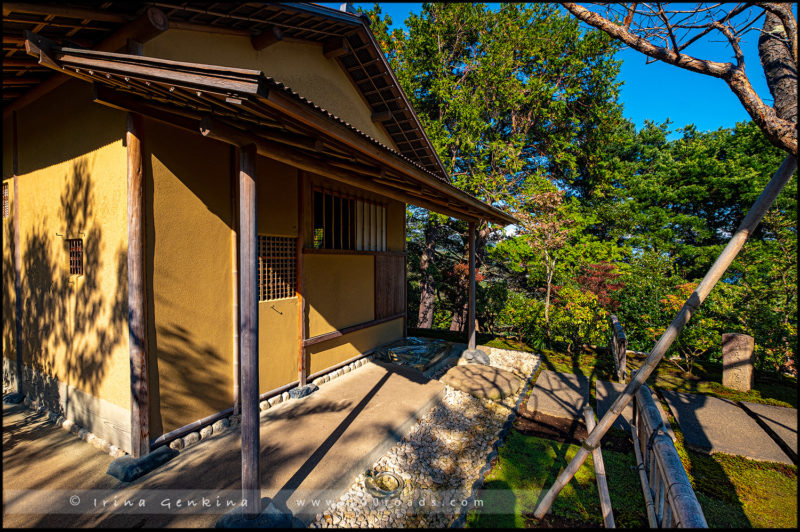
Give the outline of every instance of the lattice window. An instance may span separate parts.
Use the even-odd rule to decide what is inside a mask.
[[[8,218],[9,214],[9,198],[8,183],[3,183],[2,186],[3,213],[3,219]]]
[[[68,239],[67,242],[69,254],[69,271],[70,275],[83,275],[84,271],[83,264],[83,243],[82,239]]]
[[[258,287],[259,301],[296,297],[296,238],[258,235]]]
[[[386,251],[386,205],[376,201],[346,196],[322,190],[315,190],[313,196],[314,207],[313,244],[314,248],[327,249],[369,251]]]

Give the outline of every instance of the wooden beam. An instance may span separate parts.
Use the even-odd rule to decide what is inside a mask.
[[[407,245],[405,237],[403,240],[404,268],[403,285],[404,316],[403,317],[403,336],[408,337],[408,326],[407,322],[408,308],[408,302],[407,287],[408,283],[407,274],[408,270],[407,261]],[[404,203],[403,214],[403,233],[405,236],[407,229],[407,217],[406,206]]]
[[[145,274],[146,268],[145,260],[146,254],[144,208],[144,157],[142,143],[144,131],[143,117],[135,113],[128,113],[126,138],[127,164],[128,249],[127,260],[129,350],[131,374],[131,444],[133,457],[138,458],[148,454],[150,450],[149,425],[149,403],[147,317],[146,311],[147,307]],[[128,41],[128,53],[142,55],[142,45],[135,41]]]
[[[3,57],[2,62],[3,68],[14,67],[25,67],[27,68],[36,67],[38,63],[31,59],[4,58]]]
[[[239,219],[240,234],[239,253],[241,266],[239,283],[240,317],[242,418],[241,423],[242,481],[242,499],[247,502],[247,508],[244,512],[245,519],[254,519],[260,512],[260,467],[259,459],[260,445],[259,422],[258,321],[257,276],[257,208],[256,169],[257,151],[254,143],[239,148]]]
[[[283,40],[283,34],[279,27],[272,25],[266,27],[264,31],[259,35],[251,38],[251,44],[254,49],[258,51],[266,48],[282,40]]]
[[[132,456],[138,458],[149,453],[149,404],[148,381],[148,351],[146,313],[147,304],[144,261],[145,257],[145,241],[143,207],[144,190],[142,141],[143,131],[143,120],[140,115],[129,113],[126,132],[127,163],[128,251],[127,255],[128,285],[128,316],[131,381],[131,434]]]
[[[469,282],[467,332],[468,332],[468,349],[472,350],[476,349],[475,305],[475,293],[476,289],[475,276],[475,236],[476,226],[475,222],[469,222],[468,226],[469,238],[468,236],[469,248]]]
[[[204,135],[237,146],[255,142],[260,154],[306,171],[322,175],[355,187],[370,191],[404,203],[408,203],[466,221],[478,221],[480,216],[466,214],[446,205],[446,199],[439,199],[435,197],[425,198],[419,196],[420,192],[406,193],[395,184],[381,181],[379,178],[367,179],[336,167],[325,161],[278,143],[264,139],[255,134],[232,127],[219,121],[206,118],[201,120],[190,113],[182,113],[110,90],[97,86],[94,101],[118,109],[137,112],[169,125],[195,132],[199,131]]]
[[[371,119],[373,122],[377,122],[381,123],[390,120],[392,117],[392,112],[389,110],[383,110],[385,111],[373,112],[371,115]]]
[[[219,34],[240,36],[241,37],[251,37],[251,33],[249,30],[229,28],[207,24],[198,24],[171,20],[169,23],[169,28],[174,29],[190,31],[196,31]]]
[[[4,77],[2,81],[2,86],[11,86],[34,85],[41,81],[39,78],[31,77]]]
[[[231,182],[230,186],[231,194],[231,255],[232,277],[232,322],[233,395],[233,415],[239,415],[241,406],[240,372],[240,347],[239,326],[240,322],[239,309],[239,273],[240,267],[238,253],[239,239],[238,216],[238,204],[239,160],[237,148],[231,145],[230,150]]]
[[[270,90],[265,98],[260,99],[265,103],[303,124],[318,130],[324,130],[330,137],[371,158],[382,162],[390,168],[425,184],[446,196],[454,196],[483,214],[481,218],[496,222],[509,223],[517,223],[513,217],[470,196],[457,188],[434,177],[399,156],[388,154],[383,150],[343,124],[331,120],[315,112],[306,105],[277,90]],[[470,216],[459,213],[454,215],[443,211],[436,211],[468,221]],[[425,208],[429,208],[416,202],[410,202]]]
[[[304,344],[306,347],[320,343],[343,336],[347,334],[390,321],[403,318],[404,313],[400,313],[389,316],[379,319],[373,320],[316,336],[305,340]]]
[[[429,200],[415,197],[410,199],[409,195],[372,180],[359,177],[350,172],[341,170],[322,160],[312,158],[305,154],[274,142],[258,138],[249,133],[230,126],[219,121],[204,117],[199,126],[200,130],[204,136],[240,146],[254,141],[260,154],[306,171],[326,176],[332,179],[400,201],[410,203],[448,215],[456,218],[477,221],[477,217],[473,218]]]
[[[13,13],[20,13],[36,15],[51,15],[82,20],[88,20],[117,23],[124,23],[128,21],[126,17],[118,14],[95,10],[66,7],[62,5],[44,4],[36,4],[12,2],[3,2],[3,14],[4,18],[8,18],[8,14]]]
[[[332,37],[327,39],[323,43],[323,55],[328,59],[332,59],[349,53],[351,50],[346,38]]]
[[[298,233],[296,251],[296,285],[298,332],[298,376],[299,386],[305,386],[307,378],[306,353],[304,342],[306,338],[305,327],[305,300],[303,291],[304,257],[303,253],[305,232],[304,220],[305,204],[305,185],[304,187],[305,176],[304,172],[298,172],[298,223],[297,221]]]
[[[144,43],[167,30],[169,26],[167,16],[160,10],[154,7],[149,7],[141,16],[126,25],[95,47],[97,51],[115,52],[126,45],[129,39]],[[3,113],[4,118],[9,117],[10,113],[26,106],[52,91],[70,79],[68,75],[56,73],[45,81],[30,90],[23,96],[4,108]]]

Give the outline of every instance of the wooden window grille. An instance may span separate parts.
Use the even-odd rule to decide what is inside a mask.
[[[258,235],[258,287],[259,301],[263,301],[295,297],[296,293],[296,239],[289,237],[281,237]]]
[[[83,243],[82,239],[68,239],[67,241],[69,256],[69,271],[70,275],[83,275],[84,271],[83,264]]]
[[[8,183],[3,183],[2,186],[3,213],[3,219],[8,218],[9,214],[9,200]]]
[[[322,190],[313,190],[313,247],[320,249],[371,251],[386,251],[386,205],[373,200],[346,196],[341,194]]]

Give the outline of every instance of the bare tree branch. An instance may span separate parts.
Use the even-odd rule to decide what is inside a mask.
[[[774,145],[797,156],[797,122],[780,118],[774,109],[763,102],[752,86],[744,70],[744,57],[732,25],[723,24],[731,19],[733,11],[742,12],[740,5],[720,19],[710,9],[705,16],[713,18],[705,24],[723,33],[730,43],[736,56],[737,64],[699,59],[678,51],[686,46],[671,49],[653,44],[649,39],[656,37],[666,39],[665,27],[659,27],[658,23],[651,25],[650,19],[659,20],[659,13],[648,5],[651,13],[641,12],[649,19],[630,25],[636,29],[632,31],[590,10],[571,2],[562,2],[563,6],[578,19],[600,30],[649,57],[690,71],[723,79],[740,101],[749,115]],[[641,32],[644,36],[638,35],[636,31]]]

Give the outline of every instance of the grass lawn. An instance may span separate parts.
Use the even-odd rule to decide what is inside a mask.
[[[531,516],[544,491],[551,486],[559,472],[577,452],[580,446],[524,435],[512,429],[492,468],[477,499],[483,500],[483,507],[468,514],[466,526],[484,528],[529,528],[547,524],[560,527],[602,527],[603,525],[591,455],[573,479],[561,492],[554,502],[551,511],[541,524]],[[633,453],[612,452],[605,450],[603,456],[616,525],[620,527],[647,527],[643,498],[637,474],[630,468],[636,466]]]
[[[550,513],[540,524],[531,517],[543,490],[550,487],[558,474],[577,450],[577,446],[523,434],[512,429],[491,471],[487,474],[483,492],[478,496],[484,500],[484,507],[469,514],[467,522],[468,527],[552,527],[603,526],[591,456],[556,500]],[[723,454],[708,455],[687,450],[679,427],[667,407],[663,404],[678,439],[676,445],[710,527],[797,527],[797,466],[760,462]],[[647,381],[650,387],[710,395],[736,401],[743,401],[797,408],[797,379],[756,372],[753,389],[745,394],[721,386],[722,364],[698,361],[691,377],[667,361],[663,361]],[[604,449],[603,453],[617,527],[648,527],[638,475],[629,468],[635,464],[632,447],[630,454]],[[552,350],[537,351],[543,358],[539,369],[580,374],[590,378],[593,397],[595,379],[613,380],[614,365],[606,349],[569,354]],[[498,348],[534,351],[525,344],[507,339],[478,336],[478,343]],[[447,331],[412,331],[408,334],[432,335],[454,341],[463,341],[460,334]],[[640,366],[644,358],[628,354],[628,367],[634,369]]]

